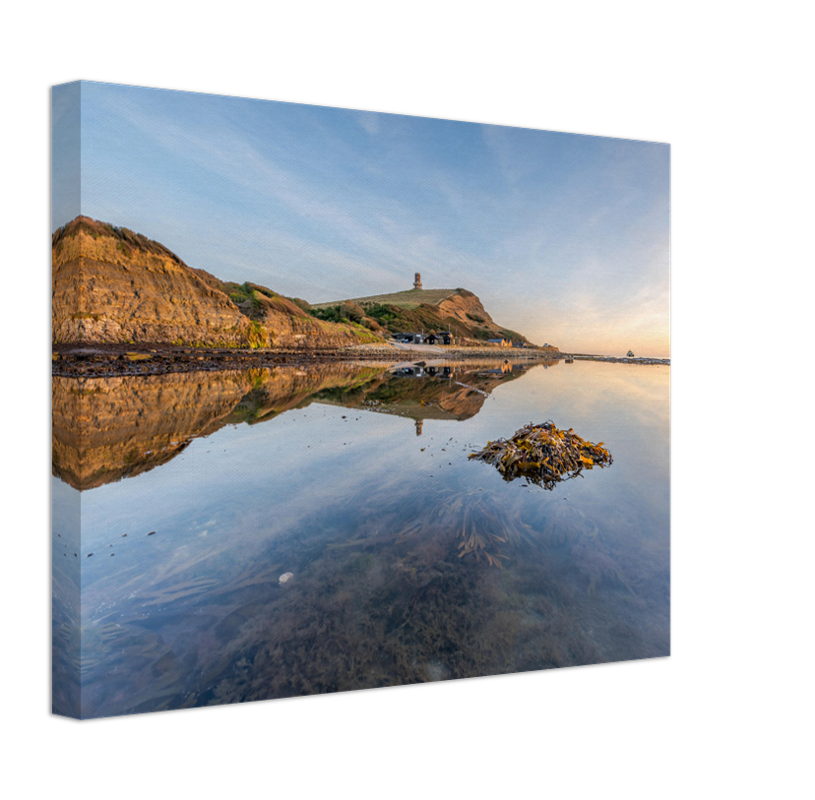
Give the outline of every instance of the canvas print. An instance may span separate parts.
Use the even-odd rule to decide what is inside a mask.
[[[670,653],[669,299],[670,151],[668,144],[81,81],[52,89],[52,700],[54,713],[84,719],[661,657]]]

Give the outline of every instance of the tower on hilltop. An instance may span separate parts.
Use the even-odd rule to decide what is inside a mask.
[[[422,290],[421,273],[415,273],[414,284],[413,288],[416,290]]]

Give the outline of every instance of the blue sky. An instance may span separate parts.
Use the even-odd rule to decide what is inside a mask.
[[[617,353],[631,348],[639,355],[669,356],[669,145],[369,112],[83,82],[80,92],[54,89],[53,229],[76,217],[75,193],[61,191],[58,175],[74,175],[75,137],[65,135],[59,121],[77,115],[70,99],[81,93],[81,213],[134,230],[169,247],[190,266],[203,268],[223,279],[260,282],[284,294],[315,302],[409,289],[416,271],[421,271],[425,288],[465,287],[477,293],[496,322],[567,351]]]

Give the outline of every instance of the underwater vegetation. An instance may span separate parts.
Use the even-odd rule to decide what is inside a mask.
[[[329,549],[385,545],[396,546],[411,542],[433,539],[451,563],[468,556],[473,556],[472,560],[503,569],[502,562],[509,558],[507,552],[525,544],[534,546],[542,541],[541,534],[522,518],[523,509],[515,504],[504,502],[491,493],[478,488],[465,489],[460,486],[438,486],[425,492],[425,502],[421,509],[396,507],[397,511],[389,512],[380,506],[373,516],[357,524],[356,536],[341,543],[329,544]]]
[[[223,675],[211,692],[202,694],[198,704],[215,704],[396,685],[506,671],[518,632],[518,615],[497,603],[499,587],[484,572],[462,569],[438,557],[439,551],[431,546],[425,550],[394,553],[332,551],[286,585],[270,613],[251,617],[227,646],[233,669]]]
[[[394,504],[354,529],[353,535],[338,531],[293,567],[294,577],[274,590],[264,613],[245,614],[218,649],[228,667],[198,694],[198,706],[398,685],[602,662],[650,652],[634,615],[642,606],[641,589],[627,573],[628,562],[597,536],[595,509],[587,513],[570,502],[546,502],[537,519],[524,502],[501,502],[500,498],[478,489],[467,492],[444,486],[418,514],[406,519],[406,505]],[[542,530],[549,521],[564,538],[551,540]],[[621,597],[622,611],[606,604],[609,597]]]
[[[483,461],[495,465],[507,482],[520,477],[551,491],[557,483],[576,477],[585,469],[609,466],[613,463],[613,458],[603,446],[603,441],[596,445],[582,439],[572,429],[564,430],[559,429],[549,421],[540,425],[529,424],[515,433],[509,440],[490,441],[484,449],[470,454],[469,458]]]
[[[445,492],[450,496],[440,498],[433,522],[437,531],[453,531],[461,541],[457,543],[458,558],[473,554],[477,562],[483,556],[488,565],[503,569],[502,561],[509,557],[501,550],[502,545],[518,547],[522,542],[533,543],[536,534],[533,528],[521,519],[519,509],[500,505],[491,494],[484,493],[479,489],[462,493],[449,489]]]
[[[509,494],[505,483],[495,480],[496,491],[471,487],[463,480],[426,488],[419,505],[413,492],[390,498],[363,495],[336,509],[336,523],[328,525],[319,509],[257,552],[250,564],[235,558],[241,551],[222,551],[210,566],[197,548],[155,566],[145,582],[139,569],[110,574],[134,601],[128,608],[110,601],[110,592],[98,585],[99,612],[84,623],[81,656],[72,667],[88,685],[81,700],[86,716],[249,701],[551,668],[657,654],[658,631],[643,631],[639,615],[651,607],[664,582],[657,562],[639,548],[620,548],[616,540],[621,530],[631,542],[639,527],[631,515],[609,509],[601,499],[576,501],[528,490]],[[223,514],[223,534],[239,528],[270,525],[270,510],[257,514]],[[70,630],[59,628],[57,638],[67,640]]]

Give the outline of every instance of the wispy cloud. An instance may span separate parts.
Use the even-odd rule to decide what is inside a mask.
[[[366,132],[371,135],[375,135],[379,132],[380,126],[380,114],[373,112],[360,111],[353,113],[357,121]]]
[[[83,207],[130,227],[135,217],[172,238],[182,259],[228,277],[244,276],[316,301],[396,290],[408,286],[415,270],[424,273],[426,285],[473,288],[497,320],[537,339],[567,337],[572,350],[605,320],[609,330],[641,331],[665,318],[667,303],[668,175],[667,148],[658,145],[380,114],[91,85],[88,92],[83,141]],[[551,319],[560,329],[550,336],[545,327]],[[158,239],[157,230],[141,231]]]

